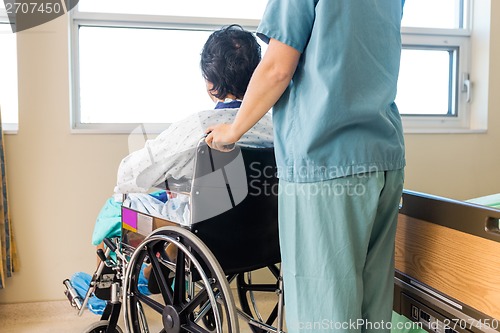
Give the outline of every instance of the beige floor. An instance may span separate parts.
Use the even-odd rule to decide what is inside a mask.
[[[99,320],[99,316],[95,315],[86,310],[80,318],[77,314],[77,310],[71,307],[68,301],[53,301],[55,302],[31,303],[0,305],[0,333],[78,333],[82,332],[91,324]],[[275,304],[274,300],[262,299],[258,303],[261,308],[263,313],[269,308]],[[251,331],[246,323],[240,320],[240,329],[241,333],[250,333]],[[122,320],[120,325],[123,329],[123,323]]]
[[[81,317],[77,316],[77,311],[71,308],[68,301],[53,301],[55,302],[32,303],[16,304],[0,305],[0,332],[5,333],[60,333],[81,332],[89,325],[100,318],[86,310]]]

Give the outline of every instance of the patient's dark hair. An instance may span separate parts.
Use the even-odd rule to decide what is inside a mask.
[[[252,33],[245,31],[240,25],[232,25],[213,32],[209,37],[203,48],[201,55],[201,68],[203,76],[206,80],[212,83],[214,87],[209,91],[217,98],[222,99],[229,94],[231,94],[238,98],[243,98],[252,75],[261,58],[261,49]]]

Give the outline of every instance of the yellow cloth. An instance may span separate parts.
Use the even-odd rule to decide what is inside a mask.
[[[4,142],[3,132],[1,128],[1,118],[0,120],[0,133],[1,131],[0,140],[0,247],[1,251],[0,262],[0,289],[5,287],[5,279],[11,276],[14,270],[15,260],[15,247],[13,243],[13,238],[8,206],[7,193],[6,170],[5,165]]]

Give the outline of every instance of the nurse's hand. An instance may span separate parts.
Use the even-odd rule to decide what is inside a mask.
[[[214,149],[225,152],[231,151],[234,147],[235,143],[242,137],[234,133],[231,124],[221,124],[213,126],[206,129],[207,136],[205,140],[208,146]]]

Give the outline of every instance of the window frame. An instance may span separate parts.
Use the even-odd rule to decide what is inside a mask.
[[[139,126],[143,126],[147,129],[148,133],[159,133],[171,124],[165,123],[81,123],[80,118],[81,112],[80,108],[79,83],[79,38],[78,31],[80,26],[107,27],[145,28],[158,29],[167,29],[201,31],[211,31],[216,30],[223,26],[235,23],[250,31],[255,31],[260,20],[207,17],[195,17],[152,15],[140,15],[79,12],[77,7],[70,14],[70,22],[71,84],[71,111],[70,120],[72,133],[130,133]]]
[[[14,111],[18,113],[18,122],[13,122],[9,123],[2,121],[2,129],[5,134],[15,134],[18,132],[19,128],[19,92],[17,88],[16,90],[17,106],[17,110]],[[6,11],[4,7],[3,7],[1,8],[0,9],[0,24],[10,24],[10,21]],[[16,59],[17,57],[17,36],[15,36],[16,40]],[[16,85],[18,85],[18,77],[16,74]],[[16,62],[16,69],[17,67],[17,60]],[[0,110],[2,108],[1,104],[0,106]]]
[[[405,133],[451,133],[484,132],[486,128],[486,123],[479,126],[472,125],[478,123],[473,119],[483,119],[485,110],[471,110],[471,103],[466,101],[467,93],[472,94],[470,86],[468,92],[464,90],[465,80],[471,74],[472,44],[472,0],[463,0],[463,28],[457,29],[441,29],[401,27],[403,49],[414,48],[442,50],[456,49],[457,71],[451,75],[455,87],[453,99],[456,104],[456,115],[402,115],[404,129]],[[70,18],[71,88],[71,130],[75,133],[129,133],[140,124],[112,123],[84,123],[80,122],[79,69],[79,53],[78,30],[80,26],[142,28],[192,30],[200,30],[204,31],[217,29],[221,26],[236,23],[251,31],[256,31],[260,20],[227,18],[150,15],[144,15],[78,12],[78,5],[69,14]],[[153,133],[158,133],[169,125],[164,123],[142,124]]]
[[[451,92],[452,105],[455,107],[456,114],[452,115],[402,115],[403,125],[406,133],[450,132],[457,131],[462,131],[470,129],[470,124],[471,112],[470,103],[466,101],[467,92],[463,90],[465,75],[470,73],[470,31],[457,32],[440,29],[418,29],[402,28],[402,35],[403,49],[418,49],[441,50],[446,51],[451,50],[455,50],[456,71],[452,71],[450,78],[454,85],[455,90]]]
[[[455,87],[454,96],[450,96],[456,102],[456,115],[423,115],[419,116],[411,115],[402,115],[404,133],[481,133],[486,131],[486,124],[479,119],[486,119],[487,109],[471,107],[474,96],[470,79],[472,71],[474,59],[472,47],[474,35],[473,29],[474,9],[477,5],[473,0],[461,0],[461,9],[460,28],[452,29],[423,28],[419,27],[401,27],[402,49],[416,47],[443,50],[456,49],[457,71],[451,74]]]

